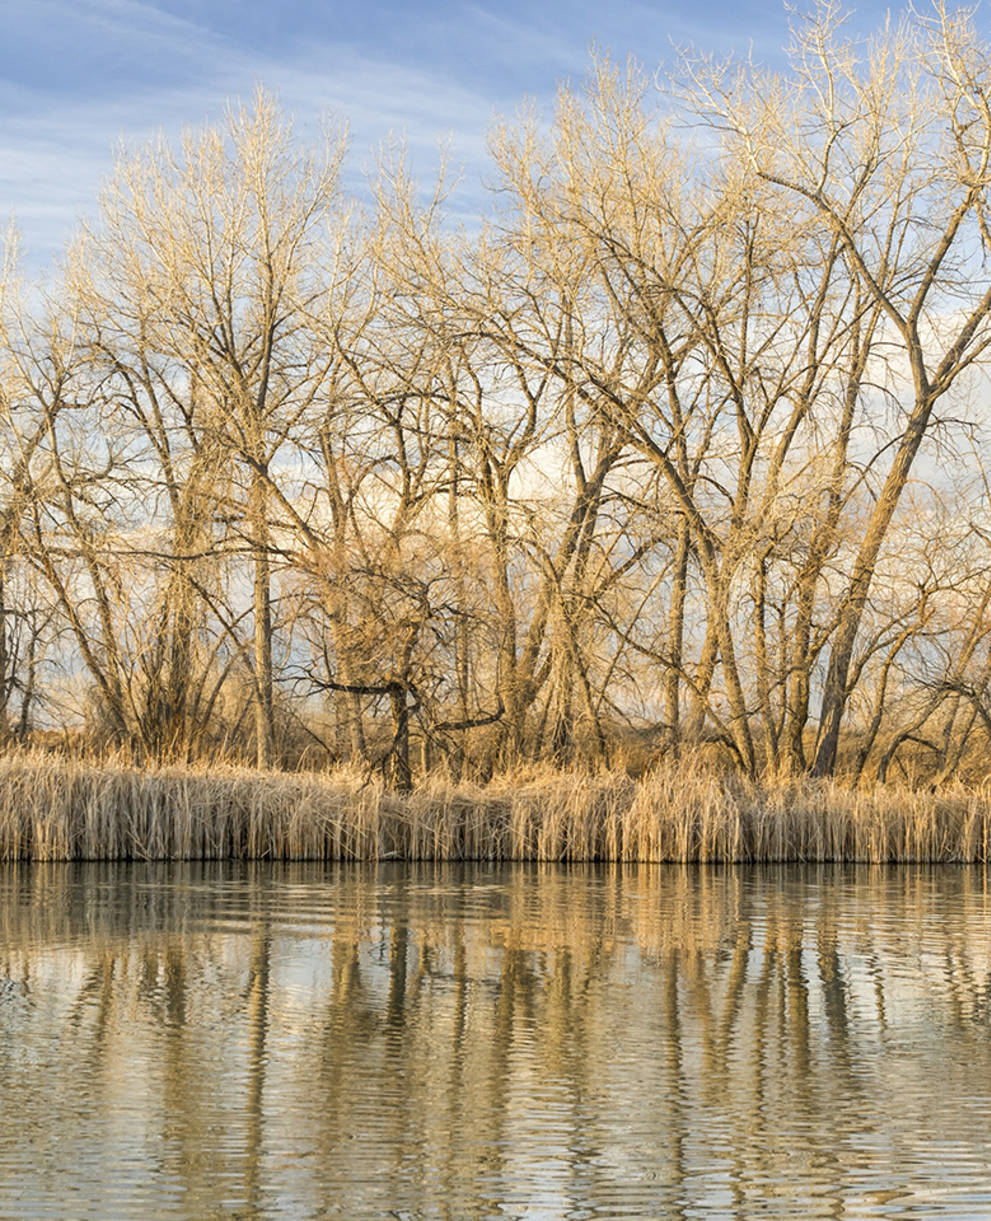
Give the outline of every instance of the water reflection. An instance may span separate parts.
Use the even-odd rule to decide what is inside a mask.
[[[33,866],[0,869],[0,1217],[282,1217],[527,1218],[991,1215],[991,904],[985,872],[971,869],[581,869],[424,866]]]

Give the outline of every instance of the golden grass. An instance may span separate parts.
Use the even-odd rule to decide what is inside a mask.
[[[547,771],[501,776],[482,788],[433,777],[403,796],[351,773],[264,773],[228,767],[136,767],[112,761],[96,764],[41,754],[17,753],[0,758],[0,860],[194,860],[198,859],[485,860],[676,862],[860,861],[865,862],[986,862],[991,844],[991,788],[948,787],[934,794],[891,785],[856,791],[834,782],[757,782],[710,770],[697,761],[663,765],[639,781],[617,773],[588,774]]]

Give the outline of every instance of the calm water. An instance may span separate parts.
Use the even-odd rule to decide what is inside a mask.
[[[991,1218],[991,877],[970,869],[592,869],[448,867],[196,866],[35,866],[0,868],[0,1218],[263,1218],[934,1217]]]

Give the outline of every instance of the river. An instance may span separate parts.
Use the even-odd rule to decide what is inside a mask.
[[[991,882],[984,869],[947,867],[601,868],[530,866],[239,864],[200,865],[33,865],[0,867],[0,1217],[5,1219],[310,1218],[486,1218],[989,1217],[991,1212]]]

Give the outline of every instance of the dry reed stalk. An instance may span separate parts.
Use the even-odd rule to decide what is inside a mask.
[[[636,782],[623,773],[565,773],[546,770],[500,776],[483,788],[434,776],[410,794],[394,794],[354,773],[264,773],[230,767],[137,767],[120,759],[98,764],[40,754],[16,753],[0,758],[0,860],[258,859],[623,861],[630,862],[932,861],[987,862],[991,848],[991,788],[968,789],[958,784],[932,793],[891,785],[853,791],[836,782],[797,780],[756,781],[710,770],[697,760],[666,763]]]

